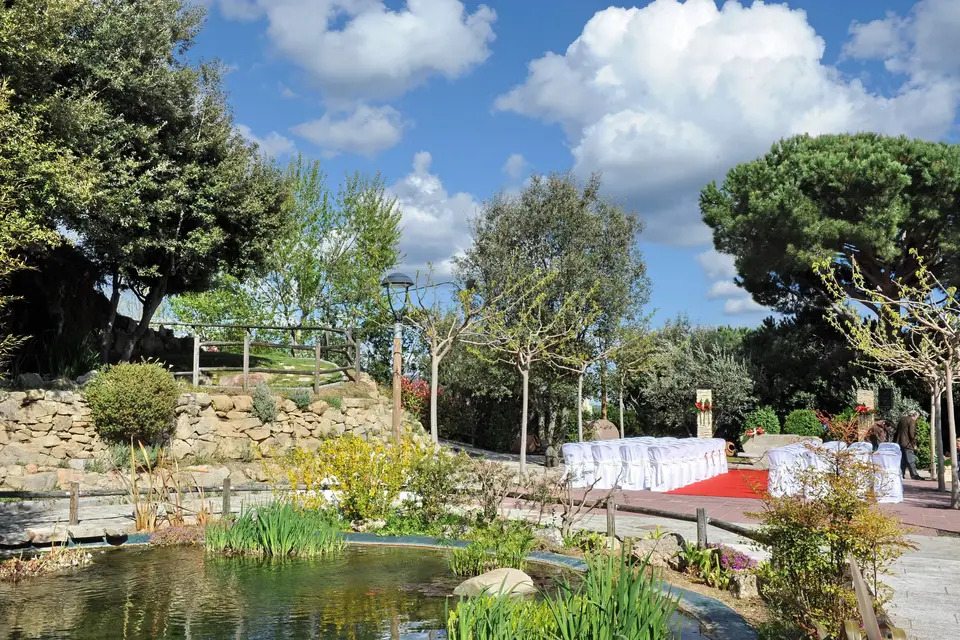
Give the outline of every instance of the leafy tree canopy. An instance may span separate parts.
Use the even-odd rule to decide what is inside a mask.
[[[739,282],[759,303],[789,314],[808,306],[822,308],[827,304],[822,283],[811,267],[818,260],[829,258],[838,262],[841,285],[851,287],[850,261],[855,257],[870,285],[892,294],[897,279],[910,285],[915,282],[918,266],[911,249],[926,257],[928,269],[952,283],[958,279],[960,228],[955,222],[960,211],[960,146],[870,133],[850,135],[799,136],[777,142],[766,156],[731,169],[720,187],[713,182],[701,191],[700,205],[704,221],[712,228],[716,250],[735,256]]]

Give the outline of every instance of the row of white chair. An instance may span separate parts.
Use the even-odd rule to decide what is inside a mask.
[[[573,486],[579,488],[668,491],[713,477],[727,472],[726,443],[723,439],[686,438],[688,439],[640,437],[614,440],[564,444],[562,448],[565,465]]]
[[[883,442],[875,453],[870,443],[858,442],[847,446],[844,442],[834,441],[817,446],[807,443],[800,443],[772,449],[768,452],[769,466],[769,492],[776,497],[797,495],[803,492],[810,494],[815,490],[810,487],[804,488],[803,477],[807,470],[813,468],[821,472],[828,472],[834,458],[828,454],[850,451],[860,460],[873,466],[873,489],[880,503],[899,503],[903,501],[903,485],[900,473],[901,453],[899,445]]]

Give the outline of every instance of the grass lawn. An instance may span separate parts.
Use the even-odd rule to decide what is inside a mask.
[[[314,355],[308,351],[310,357],[296,357],[280,350],[262,353],[250,353],[250,369],[261,368],[287,370],[291,373],[275,374],[266,383],[272,387],[313,387]],[[209,373],[215,385],[219,383],[220,377],[242,374],[243,368],[243,353],[225,352],[200,352],[200,367],[231,367],[227,370]],[[175,372],[192,371],[192,354],[172,354],[162,359],[165,363],[172,366]],[[345,380],[344,373],[332,373],[320,376],[320,385]],[[321,361],[321,369],[336,369],[339,365],[326,361]]]

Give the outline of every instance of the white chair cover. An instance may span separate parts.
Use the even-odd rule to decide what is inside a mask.
[[[900,468],[901,460],[901,453],[898,446],[897,451],[889,450],[880,450],[871,455],[871,461],[877,467],[874,479],[874,489],[880,503],[899,503],[903,501],[903,486]]]
[[[624,475],[621,481],[621,488],[625,490],[642,490],[648,487],[649,464],[648,459],[648,445],[636,442],[627,442],[620,445],[620,451],[624,462],[623,471]]]

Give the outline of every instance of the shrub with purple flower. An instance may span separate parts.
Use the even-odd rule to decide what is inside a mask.
[[[720,563],[722,568],[728,571],[737,572],[750,571],[756,569],[758,565],[757,561],[751,558],[747,555],[737,550],[727,546],[719,544],[710,544],[709,547],[717,550],[720,556]]]

